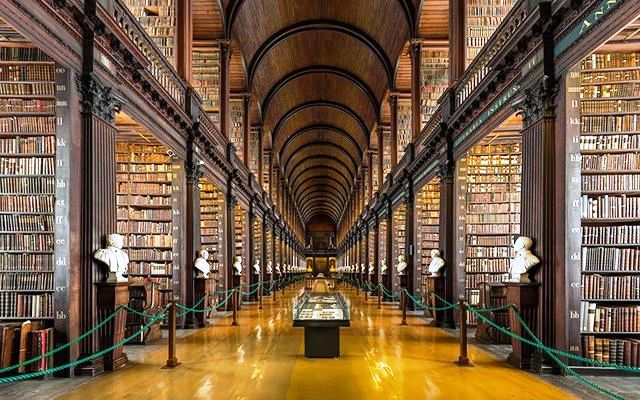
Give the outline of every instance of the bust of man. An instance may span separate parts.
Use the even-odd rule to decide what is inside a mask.
[[[282,273],[280,265],[280,263],[276,263],[276,268],[275,266],[276,272],[277,275],[281,275]]]
[[[405,259],[404,255],[399,255],[397,260],[398,262],[396,268],[399,276],[400,275],[404,275],[406,274],[407,264],[405,261]]]
[[[361,263],[360,266],[360,273],[364,274],[366,272],[366,268],[364,263]]]
[[[242,274],[242,257],[240,256],[236,256],[235,259],[235,261],[233,265],[234,273],[234,275],[239,276]]]
[[[375,273],[375,269],[374,264],[373,262],[369,262],[368,273],[369,275],[373,275]]]
[[[524,236],[520,236],[515,242],[512,247],[516,253],[515,257],[510,262],[509,274],[510,274],[510,282],[530,283],[529,274],[528,275],[529,270],[540,263],[539,258],[532,253],[530,249],[533,243],[531,238]]]
[[[94,255],[94,258],[107,266],[107,274],[106,283],[115,283],[128,282],[128,279],[123,276],[128,270],[129,257],[122,249],[124,242],[123,236],[119,234],[109,234],[106,239],[106,248],[97,250]]]
[[[441,271],[445,264],[444,260],[440,256],[440,251],[437,249],[432,249],[431,252],[431,262],[428,267],[428,271],[430,272],[432,277],[439,277]]]
[[[273,272],[272,261],[268,261],[266,269],[267,274],[270,274],[270,276]]]
[[[382,275],[386,275],[387,274],[387,270],[388,268],[386,264],[386,260],[384,259],[382,259],[381,262],[381,273]]]
[[[259,259],[256,259],[253,266],[253,270],[255,275],[259,275],[261,271],[260,263]]]
[[[208,259],[209,254],[207,250],[201,250],[199,253],[199,257],[194,261],[194,266],[198,272],[197,275],[198,278],[209,278],[210,269],[210,265]]]

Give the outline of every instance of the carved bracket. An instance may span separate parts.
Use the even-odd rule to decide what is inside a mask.
[[[114,92],[111,87],[103,86],[97,79],[93,73],[83,74],[77,81],[78,89],[81,95],[81,104],[83,113],[95,115],[112,124],[115,122],[115,113],[120,111],[124,102],[123,99]]]

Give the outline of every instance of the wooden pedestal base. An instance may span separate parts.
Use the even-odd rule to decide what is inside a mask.
[[[426,281],[427,282],[425,296],[426,294],[426,299],[431,310],[425,308],[425,316],[429,316],[433,319],[429,325],[438,327],[442,326],[444,321],[444,310],[433,311],[434,308],[444,306],[438,302],[436,296],[428,293],[432,291],[444,298],[445,288],[445,282],[444,277],[440,276],[435,277],[429,276]]]
[[[512,283],[510,282],[505,284],[507,288],[507,304],[514,304],[516,309],[523,320],[534,333],[536,332],[537,315],[539,284],[533,283]],[[531,369],[532,357],[536,348],[530,345],[523,343],[513,337],[511,341],[513,349],[506,360],[512,365],[521,369]],[[516,334],[522,337],[529,338],[529,336],[517,319],[514,313],[514,310],[510,310],[509,319],[511,331]]]
[[[196,303],[206,295],[208,297],[196,308],[200,309],[204,309],[212,306],[210,299],[214,297],[210,294],[215,292],[216,286],[216,281],[211,278],[196,277],[194,286],[195,298]],[[196,312],[192,319],[196,328],[200,328],[208,326],[208,321],[209,313]]]
[[[76,376],[89,376],[93,377],[102,374],[105,370],[105,366],[102,357],[98,357],[94,359],[84,363],[80,365],[75,368],[74,372]]]
[[[114,312],[119,306],[128,304],[129,300],[129,283],[97,283],[97,296],[98,320],[102,321]],[[127,311],[122,311],[98,331],[99,343],[100,350],[108,348],[122,341],[125,337]],[[120,346],[104,354],[104,369],[110,371],[114,371],[123,367],[127,364],[128,360],[122,346]]]

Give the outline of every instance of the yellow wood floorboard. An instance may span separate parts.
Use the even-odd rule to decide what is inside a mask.
[[[177,354],[181,365],[172,371],[160,369],[166,357],[165,351],[152,352],[141,360],[116,373],[106,374],[62,397],[66,399],[279,399],[368,399],[568,399],[572,396],[532,375],[507,366],[504,362],[472,346],[468,351],[474,367],[460,368],[455,364],[459,346],[454,337],[439,329],[426,326],[422,320],[410,316],[408,328],[399,326],[400,312],[387,306],[385,310],[377,310],[374,298],[365,305],[362,294],[357,298],[354,292],[348,292],[352,302],[352,327],[341,329],[342,358],[336,359],[304,359],[303,328],[292,328],[291,300],[294,290],[288,288],[286,297],[281,296],[274,302],[265,300],[264,310],[259,311],[253,304],[240,312],[239,327],[229,327],[229,319],[178,341]]]

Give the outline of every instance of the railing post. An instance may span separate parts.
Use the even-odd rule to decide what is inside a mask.
[[[401,325],[407,325],[407,319],[406,321],[407,313],[407,302],[406,289],[402,289],[401,293],[402,313],[402,318]]]
[[[238,326],[237,316],[238,310],[238,297],[239,291],[234,289],[234,291],[232,294],[232,326]]]
[[[368,299],[369,288],[368,284],[366,284],[365,287],[365,302],[369,300]],[[369,282],[367,281],[364,282],[367,283]]]
[[[357,295],[358,297],[359,295],[359,291],[360,287],[358,283],[357,278],[355,284]]]
[[[271,284],[271,288],[273,296],[273,300],[275,301],[276,299],[277,287],[272,278]]]
[[[176,356],[176,301],[175,297],[171,302],[169,307],[168,328],[168,340],[167,344],[168,348],[168,357],[166,363],[163,367],[165,369],[171,369],[177,367],[179,363]]]
[[[461,296],[459,300],[460,320],[460,352],[458,360],[458,366],[468,366],[469,364],[467,349],[467,310],[466,305],[465,298]]]
[[[263,307],[262,302],[263,292],[263,288],[261,280],[258,284],[258,291],[259,309],[261,310]]]
[[[382,293],[382,289],[381,284],[378,284],[377,297],[377,302],[378,300],[377,307],[379,309],[381,309],[381,303]]]

